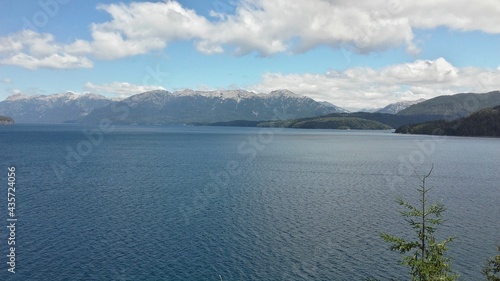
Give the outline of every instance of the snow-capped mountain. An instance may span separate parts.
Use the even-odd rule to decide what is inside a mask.
[[[336,109],[338,112],[339,113],[347,113],[351,112],[343,108],[336,106],[329,102],[325,101],[322,101],[320,102],[319,103],[327,107],[331,107]]]
[[[117,123],[134,124],[206,123],[240,120],[255,120],[253,121],[285,119],[318,116],[323,114],[343,112],[340,108],[333,106],[326,106],[308,97],[296,94],[287,90],[277,90],[267,94],[256,94],[252,92],[240,90],[196,91],[188,90],[173,92],[157,90],[135,95],[121,101],[96,110],[84,119],[84,122],[95,123],[104,118],[109,118]],[[112,111],[112,105],[115,109],[120,106],[127,106],[128,112],[126,117]]]
[[[415,104],[425,101],[425,99],[418,99],[420,100],[412,101],[403,101],[390,104],[383,108],[375,112],[380,113],[384,113],[395,114]]]
[[[10,116],[18,123],[53,123],[74,122],[87,115],[95,109],[103,107],[111,103],[111,100],[103,96],[89,93],[80,95],[70,92],[50,95],[41,95],[31,96],[20,94],[15,94],[10,96],[0,103],[0,114]]]
[[[277,90],[267,94],[257,94],[249,91],[238,90],[197,91],[187,90],[172,92],[160,90],[147,92],[131,96],[125,99],[119,100],[110,99],[103,96],[88,93],[82,95],[69,92],[61,94],[29,96],[20,94],[12,95],[0,103],[0,115],[9,115],[18,123],[53,123],[76,122],[97,123],[104,118],[110,118],[118,123],[132,124],[206,123],[239,120],[266,120],[308,117],[331,113],[345,112],[345,110],[330,104],[326,105],[319,103],[308,97],[296,94],[287,90]],[[124,117],[115,110],[119,106],[125,106],[128,116],[122,120],[117,117]]]

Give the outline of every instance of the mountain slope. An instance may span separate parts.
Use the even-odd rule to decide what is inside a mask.
[[[377,110],[376,113],[383,113],[396,114],[401,111],[411,106],[419,103],[425,101],[425,99],[418,99],[420,100],[412,101],[403,101],[390,104],[381,109]]]
[[[257,94],[242,90],[218,91],[201,91],[185,90],[179,92],[153,91],[135,95],[123,100],[95,110],[83,119],[85,123],[97,123],[104,118],[108,118],[114,122],[124,124],[165,124],[225,122],[235,120],[246,120],[250,121],[284,119],[316,116],[343,110],[334,106],[326,106],[317,102],[310,98],[298,95],[286,90],[274,91],[268,94]],[[128,111],[127,116],[113,113],[112,107],[125,107]]]
[[[349,111],[340,107],[336,106],[329,102],[323,101],[319,102],[319,103],[327,107],[331,107],[335,109],[337,111],[335,112],[342,113],[348,113]]]
[[[491,92],[482,94],[469,93],[461,94],[457,94],[449,96],[441,96],[431,99],[422,102],[411,106],[399,112],[398,115],[441,115],[443,119],[454,119],[466,116],[478,110],[498,105],[500,105],[500,91]]]
[[[446,121],[442,120],[424,123],[420,124],[403,126],[397,129],[395,133],[414,134],[445,135],[458,136],[489,136],[500,137],[500,105],[493,108],[482,109],[468,116],[451,121]]]
[[[103,107],[111,103],[111,100],[99,95],[89,94],[79,95],[69,92],[62,94],[29,96],[18,94],[10,96],[5,100],[0,103],[0,114],[11,116],[18,123],[54,123],[73,122],[87,115],[96,108]]]

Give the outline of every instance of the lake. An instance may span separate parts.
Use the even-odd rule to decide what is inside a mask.
[[[16,274],[8,273],[9,231],[5,226],[0,233],[0,280],[343,280],[363,280],[367,278],[409,280],[407,269],[397,264],[401,257],[377,236],[380,231],[401,235],[413,234],[401,217],[395,200],[399,195],[415,203],[418,198],[419,175],[425,174],[435,165],[426,185],[433,188],[429,195],[430,202],[442,201],[448,209],[444,214],[446,222],[437,232],[439,238],[455,235],[457,239],[449,245],[453,269],[461,273],[463,280],[482,280],[480,271],[486,259],[496,254],[496,246],[500,244],[500,139],[486,138],[438,137],[394,134],[390,131],[354,131],[213,127],[126,126],[85,128],[74,125],[0,125],[0,215],[7,227],[7,168],[16,167]]]

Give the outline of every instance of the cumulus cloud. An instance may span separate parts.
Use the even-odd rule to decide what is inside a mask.
[[[130,83],[124,82],[115,82],[107,84],[94,84],[88,81],[84,86],[85,90],[90,92],[99,93],[103,93],[115,95],[121,97],[127,97],[136,94],[154,90],[165,90],[165,88],[158,86],[153,86],[135,85]]]
[[[440,26],[445,26],[456,30],[469,31],[476,30],[494,34],[500,33],[499,17],[500,11],[500,2],[487,0],[473,2],[465,0],[420,1],[412,1],[406,0],[401,2],[399,8],[400,12],[400,16],[408,18],[414,27],[423,28],[434,28]]]
[[[121,3],[117,4],[99,5],[98,8],[107,12],[111,15],[112,20],[107,22],[92,25],[91,30],[93,41],[90,43],[95,56],[104,59],[113,59],[147,53],[151,51],[163,49],[170,42],[176,40],[188,40],[212,32],[209,29],[210,25],[207,19],[201,16],[197,15],[195,11],[183,8],[178,2],[172,1],[165,2],[136,2],[128,4]]]
[[[111,59],[145,53],[163,48],[170,42],[177,40],[193,40],[198,51],[208,54],[219,53],[229,51],[237,55],[243,55],[254,51],[263,56],[267,56],[282,52],[303,52],[321,45],[334,47],[346,46],[358,53],[364,53],[402,46],[405,46],[408,52],[414,54],[420,51],[414,42],[413,28],[433,28],[441,26],[464,31],[477,30],[490,33],[500,33],[500,2],[484,0],[472,2],[463,0],[425,1],[365,0],[353,2],[346,0],[298,0],[294,1],[280,0],[271,1],[261,0],[242,0],[236,3],[233,9],[223,9],[214,4],[214,10],[209,13],[212,17],[206,18],[174,1],[100,5],[99,8],[109,13],[113,17],[111,21],[92,25],[93,51],[100,58]]]
[[[110,59],[145,53],[163,48],[170,42],[176,40],[194,40],[197,50],[207,54],[220,53],[227,49],[237,55],[243,55],[254,51],[265,56],[287,51],[296,52],[306,51],[319,45],[328,45],[336,47],[346,43],[351,44],[358,52],[366,52],[398,46],[404,44],[410,50],[415,50],[411,28],[407,19],[394,17],[384,17],[370,9],[320,0],[299,0],[291,2],[284,0],[268,1],[260,0],[254,1],[244,0],[239,2],[234,14],[226,14],[214,11],[210,14],[217,19],[211,21],[192,10],[182,7],[178,2],[172,1],[152,3],[146,2],[137,3],[100,5],[98,8],[110,13],[112,21],[92,25],[93,48],[94,54],[101,58]],[[118,44],[121,48],[117,49]]]
[[[13,65],[23,67],[29,69],[50,68],[55,69],[82,68],[89,68],[94,65],[89,59],[84,56],[75,55],[67,48],[72,47],[56,43],[53,35],[49,34],[42,34],[29,30],[25,30],[5,37],[0,37],[0,65]]]
[[[485,92],[500,89],[500,69],[484,69],[472,67],[457,68],[443,58],[439,58],[435,60],[418,60],[414,62],[388,66],[381,69],[374,69],[365,67],[350,68],[343,71],[332,70],[322,74],[292,74],[286,75],[271,73],[264,75],[260,83],[252,87],[253,91],[265,93],[280,88],[285,88],[297,93],[303,94],[320,101],[328,101],[336,105],[350,109],[355,109],[381,107],[393,102],[407,100],[427,99],[442,95],[448,95],[463,92]]]
[[[40,57],[33,56],[23,53],[19,53],[10,57],[0,60],[0,64],[20,66],[31,70],[42,68],[62,69],[79,68],[91,68],[93,64],[90,60],[84,57],[77,57],[67,54],[61,54],[63,55],[56,54]]]
[[[421,51],[415,41],[414,28],[430,29],[442,26],[455,30],[466,31],[474,30],[496,34],[500,33],[500,2],[488,0],[467,1],[463,0],[422,1],[406,0],[360,0],[355,2],[348,0],[244,0],[229,2],[232,7],[224,7],[215,3],[207,18],[173,0],[161,2],[141,2],[102,4],[96,8],[110,14],[111,20],[90,25],[90,41],[78,39],[70,44],[58,44],[52,35],[26,31],[0,38],[0,63],[17,65],[31,69],[44,67],[61,68],[92,67],[92,63],[87,56],[99,59],[111,60],[163,50],[170,43],[176,41],[192,41],[197,50],[205,54],[227,53],[242,55],[254,52],[262,56],[269,56],[279,53],[301,53],[320,46],[328,46],[332,48],[345,48],[356,53],[369,53],[403,46],[411,54],[417,54]]]

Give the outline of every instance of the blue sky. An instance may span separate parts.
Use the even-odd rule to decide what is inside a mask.
[[[425,98],[461,92],[485,92],[500,89],[500,2],[448,0],[418,3],[414,1],[375,0],[371,1],[324,0],[270,1],[259,0],[173,1],[110,1],[41,0],[37,1],[0,1],[0,101],[12,94],[51,94],[69,91],[80,93],[91,92],[111,97],[125,97],[152,89],[181,90],[186,88],[207,90],[239,88],[261,93],[283,88],[320,100],[325,100],[349,109],[380,107],[392,102]]]

